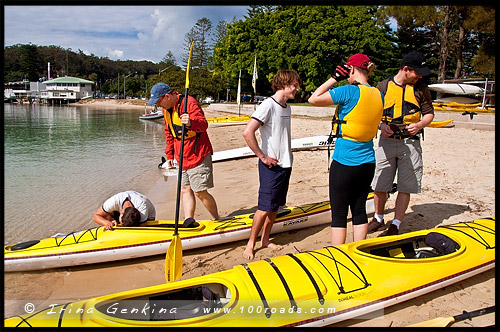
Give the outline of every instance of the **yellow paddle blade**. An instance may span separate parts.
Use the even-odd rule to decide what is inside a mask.
[[[443,317],[439,317],[434,319],[406,326],[409,327],[446,327],[450,325],[455,322],[455,321],[454,317],[446,317],[448,318]]]
[[[188,60],[188,62],[186,70],[186,81],[185,88],[188,89],[189,87],[189,72],[191,56],[194,43],[194,40],[191,44],[190,49]]]
[[[166,282],[172,282],[178,279],[182,276],[182,269],[183,265],[182,258],[182,244],[180,239],[178,235],[174,235],[172,240],[167,251],[165,262],[165,274]]]

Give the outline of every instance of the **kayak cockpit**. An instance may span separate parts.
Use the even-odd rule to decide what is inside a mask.
[[[437,257],[453,253],[459,250],[460,248],[459,244],[449,237],[441,233],[435,232],[431,232],[425,235],[406,238],[395,241],[387,241],[362,245],[357,248],[359,251],[373,255],[386,258],[405,259],[420,259]]]
[[[95,306],[97,310],[106,315],[118,319],[141,321],[163,321],[180,320],[194,318],[218,312],[230,301],[231,293],[227,287],[219,283],[209,283],[211,284],[196,285],[152,295],[107,301]]]
[[[4,247],[4,251],[16,251],[26,249],[31,247],[39,243],[41,241],[37,240],[31,240],[33,241],[28,241],[20,243],[13,245],[6,246]]]

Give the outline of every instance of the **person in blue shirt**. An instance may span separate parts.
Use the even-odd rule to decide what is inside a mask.
[[[354,235],[352,240],[357,241],[366,238],[368,221],[366,213],[366,201],[375,169],[375,153],[373,145],[373,139],[376,135],[383,114],[384,97],[378,89],[368,84],[368,79],[375,66],[371,61],[369,57],[363,54],[355,54],[349,58],[345,65],[337,66],[334,74],[315,91],[309,99],[309,103],[315,106],[322,106],[337,105],[333,122],[333,130],[336,137],[335,148],[332,158],[329,176],[329,190],[332,219],[331,237],[332,245],[345,244],[346,236],[348,211],[350,207],[352,218]],[[347,78],[349,84],[337,87],[332,89],[333,85]]]

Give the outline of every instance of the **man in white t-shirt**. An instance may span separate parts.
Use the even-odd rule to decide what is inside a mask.
[[[154,205],[146,196],[134,191],[125,191],[114,195],[105,201],[98,209],[92,219],[97,223],[105,227],[106,230],[112,230],[112,228],[118,224],[121,226],[137,226],[150,220],[155,220],[156,212]]]
[[[286,102],[290,99],[294,99],[302,82],[300,77],[294,70],[280,70],[273,79],[272,88],[275,94],[258,106],[244,130],[243,135],[247,144],[259,159],[259,191],[257,211],[254,215],[250,237],[243,255],[248,259],[254,259],[254,248],[258,235],[262,228],[261,246],[273,249],[280,248],[269,240],[270,232],[280,206],[285,204],[292,167],[293,158],[291,150],[291,108]],[[260,148],[255,134],[258,129],[263,143]]]

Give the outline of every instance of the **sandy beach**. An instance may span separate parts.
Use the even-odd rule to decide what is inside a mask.
[[[426,128],[423,142],[424,174],[421,194],[413,195],[405,218],[399,231],[403,233],[495,215],[495,131],[453,127],[449,128]],[[38,310],[53,304],[84,299],[164,283],[164,255],[126,261],[42,271],[4,274],[5,317],[24,313],[24,304],[33,303]],[[447,317],[490,306],[495,304],[495,269],[414,299],[393,306],[367,316],[339,323],[333,326],[372,327],[401,327],[438,317]],[[215,187],[209,191],[216,198],[221,216],[255,210],[257,202],[258,178],[257,159],[251,158],[214,164]],[[294,152],[294,163],[287,202],[289,206],[328,200],[328,156],[326,150]],[[242,256],[246,241],[232,243],[183,252],[183,280],[231,268],[248,261]],[[257,260],[284,254],[317,249],[330,245],[330,225],[324,225],[306,229],[282,233],[272,236],[273,241],[282,246],[282,250],[258,249],[255,254]],[[157,170],[156,184],[145,194],[155,202],[159,219],[174,219],[175,194],[165,192],[167,186],[161,185],[169,179],[164,177],[161,170]],[[243,125],[219,127],[209,127],[209,134],[215,151],[241,147],[246,145],[241,134]],[[292,138],[329,134],[330,129],[329,119],[295,116],[292,119]],[[455,323],[454,327],[481,327],[495,324],[495,314],[489,314],[466,321]],[[388,200],[385,220],[391,220],[394,212],[395,194]],[[208,219],[209,214],[198,200],[196,219]],[[207,110],[206,117],[214,117],[225,114]],[[352,241],[352,233],[348,225],[348,242]],[[382,232],[377,232],[367,237],[377,237]],[[139,105],[130,107],[144,107],[144,100]]]

